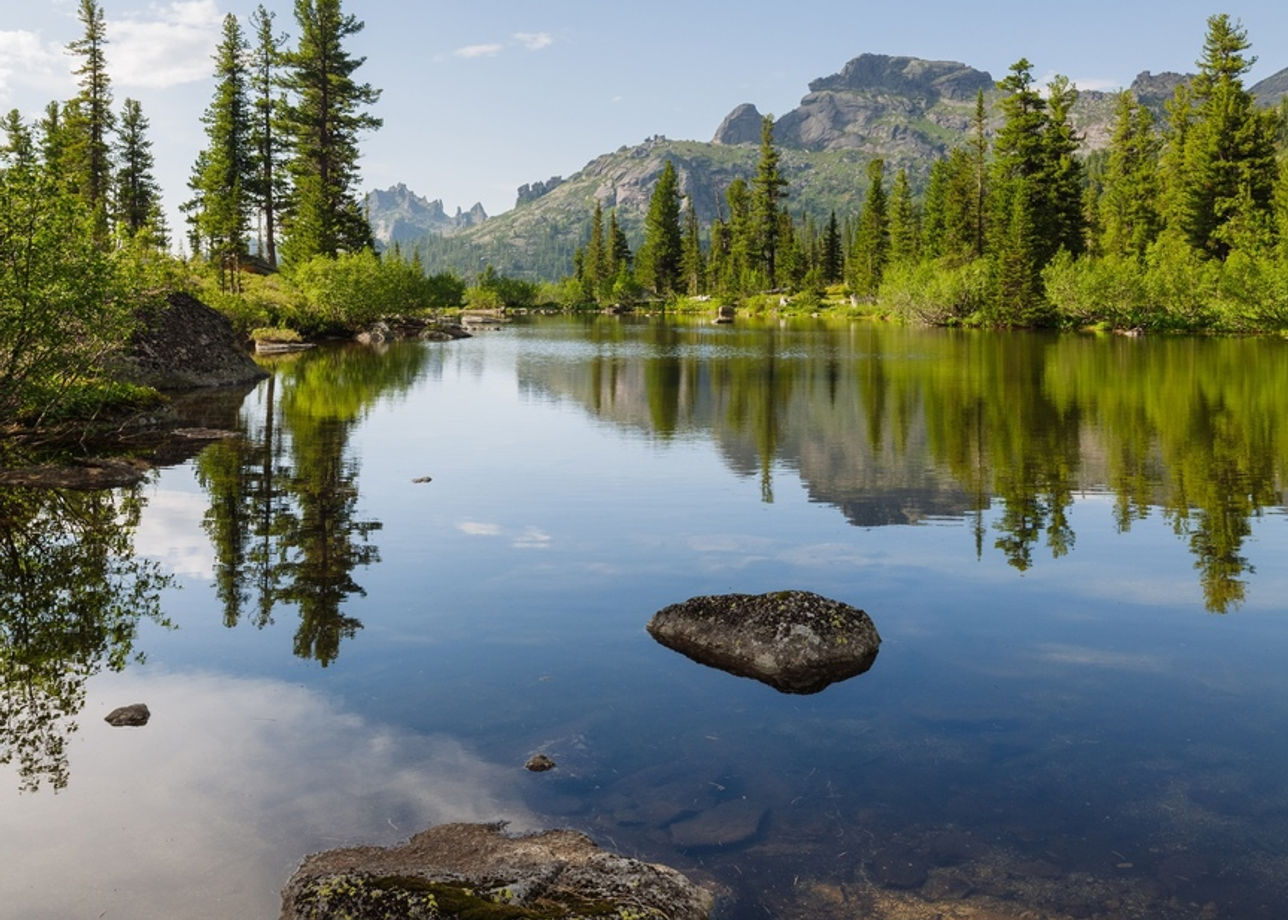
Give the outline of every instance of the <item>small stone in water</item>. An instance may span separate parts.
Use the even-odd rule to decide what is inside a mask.
[[[150,717],[150,712],[146,704],[138,703],[116,708],[104,718],[108,723],[116,727],[128,726],[137,727],[146,725]]]
[[[528,770],[534,772],[543,772],[555,768],[556,764],[553,760],[544,754],[536,754],[529,759],[525,765]]]

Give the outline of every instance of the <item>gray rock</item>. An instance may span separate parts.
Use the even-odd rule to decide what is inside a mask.
[[[627,915],[660,916],[678,920],[707,920],[713,905],[713,895],[670,867],[645,863],[602,850],[583,834],[569,830],[553,830],[529,836],[510,837],[503,833],[503,825],[451,824],[430,828],[398,848],[359,847],[327,851],[307,857],[283,890],[282,920],[374,920],[378,918],[447,918],[490,915],[580,918]],[[499,913],[498,905],[510,905],[510,912]]]
[[[539,753],[532,756],[525,764],[526,769],[532,772],[544,772],[555,768],[557,763],[545,754]]]
[[[783,692],[807,694],[818,692],[833,683],[868,671],[876,657],[881,640],[868,614],[846,604],[805,591],[786,591],[757,595],[734,594],[696,597],[657,612],[646,627],[656,641],[701,663],[741,676],[753,677]]]
[[[229,386],[265,377],[267,373],[255,364],[235,334],[228,319],[190,295],[182,293],[171,293],[164,305],[143,314],[118,369],[122,377],[162,389],[180,389]]]
[[[150,711],[146,704],[136,703],[114,709],[104,719],[113,727],[140,727],[146,725],[150,718]]]
[[[712,143],[724,145],[759,144],[761,139],[763,116],[753,104],[744,103],[734,108],[724,119],[712,139]]]
[[[767,810],[745,799],[738,799],[721,803],[695,816],[671,825],[669,831],[672,842],[680,848],[695,848],[725,846],[746,842],[756,835],[765,816]]]

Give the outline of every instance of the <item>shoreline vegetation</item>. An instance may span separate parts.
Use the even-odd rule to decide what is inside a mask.
[[[1196,76],[1178,86],[1162,120],[1124,91],[1109,148],[1086,154],[1069,115],[1078,89],[1059,75],[1040,91],[1024,58],[1000,81],[999,126],[978,96],[969,140],[934,163],[926,188],[914,191],[905,172],[889,177],[880,158],[854,179],[863,203],[852,216],[793,214],[769,115],[763,119],[756,173],[727,187],[720,217],[701,228],[674,165],[667,161],[651,196],[642,238],[633,249],[614,212],[593,201],[584,245],[575,252],[571,273],[557,282],[504,277],[487,265],[470,282],[450,274],[426,275],[417,250],[377,252],[370,225],[357,200],[358,140],[381,123],[367,113],[380,91],[353,79],[360,64],[342,45],[364,26],[332,0],[301,0],[293,48],[262,6],[243,24],[229,14],[214,56],[216,88],[203,118],[207,142],[194,161],[186,212],[189,258],[174,257],[152,170],[148,120],[133,99],[113,112],[103,7],[94,0],[79,0],[82,37],[68,44],[81,91],[29,125],[13,110],[0,123],[0,437],[154,410],[164,396],[119,374],[120,356],[147,315],[178,290],[222,312],[245,342],[291,343],[350,337],[394,315],[434,321],[466,311],[530,310],[663,312],[720,319],[761,316],[865,317],[899,322],[992,329],[1032,328],[1149,333],[1286,334],[1288,318],[1288,99],[1276,109],[1258,108],[1242,81],[1254,58],[1243,26],[1223,14],[1210,17]]]

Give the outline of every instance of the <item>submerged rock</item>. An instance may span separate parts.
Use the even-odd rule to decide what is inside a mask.
[[[115,727],[140,727],[146,725],[150,718],[150,711],[146,704],[136,703],[114,709],[105,717],[105,721]]]
[[[672,824],[669,829],[671,840],[677,846],[684,849],[729,846],[746,842],[757,834],[767,812],[764,808],[746,799],[737,799],[718,804],[694,816]]]
[[[283,890],[282,920],[365,920],[379,918],[537,917],[574,919],[596,917],[658,916],[678,920],[707,920],[713,905],[712,894],[669,867],[645,863],[602,850],[583,834],[568,829],[511,838],[503,833],[504,825],[448,824],[426,830],[398,848],[360,847],[327,851],[307,857]]]
[[[526,769],[533,772],[543,772],[556,768],[556,763],[551,758],[541,752],[532,756],[525,764]]]
[[[804,591],[783,591],[759,595],[735,594],[697,597],[665,608],[654,615],[646,629],[660,643],[699,662],[740,676],[753,677],[785,693],[816,693],[831,684],[868,671],[876,657],[881,639],[867,613],[846,604]]]

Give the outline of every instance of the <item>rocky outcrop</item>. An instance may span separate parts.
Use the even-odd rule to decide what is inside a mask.
[[[868,614],[846,604],[805,591],[784,591],[758,595],[734,594],[696,597],[656,612],[646,629],[660,643],[699,662],[741,676],[755,678],[783,692],[808,694],[867,671],[875,660],[881,640]]]
[[[1268,107],[1278,105],[1283,98],[1288,95],[1288,68],[1285,68],[1253,85],[1250,89],[1251,93],[1256,97],[1256,102],[1259,106]]]
[[[754,104],[744,103],[733,109],[721,123],[712,139],[712,143],[724,145],[760,144],[763,117]]]
[[[587,836],[571,830],[553,830],[529,836],[507,837],[501,825],[451,824],[430,828],[398,848],[359,847],[329,851],[308,857],[294,874],[283,891],[282,920],[374,920],[378,918],[437,918],[536,917],[575,920],[582,918],[666,917],[672,920],[706,920],[713,906],[713,896],[673,869],[620,856],[598,848]]]
[[[839,73],[811,81],[809,87],[811,93],[834,92],[882,92],[931,100],[940,98],[973,103],[979,90],[988,93],[995,89],[992,75],[958,62],[925,60],[915,57],[865,53],[847,62]]]
[[[458,206],[453,215],[448,214],[441,199],[429,200],[413,192],[402,182],[387,189],[370,191],[364,198],[364,207],[371,223],[374,237],[381,246],[389,247],[396,243],[415,243],[429,234],[449,235],[480,225],[489,218],[480,202],[464,213]]]
[[[171,293],[164,305],[148,311],[139,317],[140,323],[123,356],[119,372],[122,377],[163,390],[232,386],[268,376],[252,360],[225,317],[190,295],[183,293]]]

